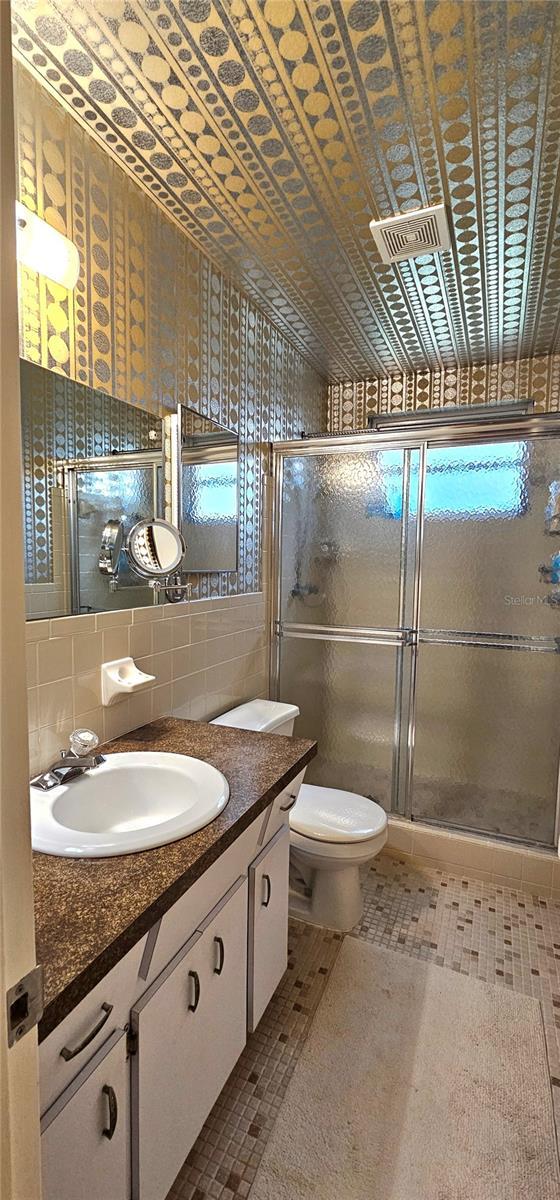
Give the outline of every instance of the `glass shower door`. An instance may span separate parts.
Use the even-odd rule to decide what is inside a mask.
[[[400,713],[406,689],[412,605],[411,573],[414,565],[417,504],[409,505],[410,494],[418,489],[418,449],[350,449],[338,447],[283,457],[282,471],[277,659],[277,698],[297,703],[301,712],[297,733],[318,740],[319,753],[308,769],[308,780],[370,795],[389,810],[397,789]]]
[[[551,535],[547,510],[560,476],[560,442],[555,436],[429,447],[426,455],[411,810],[412,816],[465,829],[477,830],[553,845],[555,835],[559,744],[557,716],[560,698],[560,608],[549,602],[554,591],[538,569],[560,545],[558,538]]]

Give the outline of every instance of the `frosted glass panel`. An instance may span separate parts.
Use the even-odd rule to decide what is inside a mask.
[[[239,444],[237,434],[195,411],[183,407],[181,413],[182,459],[182,505],[181,528],[187,547],[184,568],[187,572],[234,572],[238,565],[238,496]]]
[[[521,839],[553,844],[558,758],[558,713],[560,709],[560,656],[555,654],[468,646],[430,645],[419,648],[412,812],[415,817],[426,817],[448,824],[487,831]]]
[[[237,567],[238,519],[238,468],[237,459],[220,462],[205,462],[182,464],[182,485],[183,519],[181,527],[187,546],[186,569],[193,572],[204,571],[234,571]]]
[[[98,470],[78,471],[76,475],[79,594],[79,612],[101,611],[153,603],[153,590],[130,569],[125,554],[121,552],[118,577],[119,586],[117,591],[110,591],[108,577],[99,572],[98,563],[102,532],[107,520],[122,520],[125,536],[137,521],[157,515],[158,498],[154,496],[154,474],[151,466],[141,467],[123,467],[118,470]],[[161,470],[157,478],[161,486]]]
[[[560,609],[550,607],[546,601],[552,589],[540,578],[538,566],[560,548],[560,540],[545,533],[547,507],[551,488],[560,478],[560,444],[558,439],[545,438],[451,447],[436,447],[428,450],[425,490],[425,521],[422,581],[421,625],[425,628],[524,635],[560,634]]]
[[[371,796],[386,809],[390,810],[395,711],[396,648],[392,647],[284,637],[281,643],[280,700],[298,704],[301,714],[296,725],[297,735],[318,740],[319,754],[307,768],[306,781],[344,789]]]
[[[396,629],[398,619],[403,493],[403,451],[393,449],[350,452],[285,458],[284,464],[282,511],[282,617],[285,622]]]

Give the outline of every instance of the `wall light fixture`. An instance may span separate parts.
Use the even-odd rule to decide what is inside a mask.
[[[80,268],[79,252],[73,242],[21,203],[16,201],[17,258],[22,265],[43,275],[68,289],[75,288]]]

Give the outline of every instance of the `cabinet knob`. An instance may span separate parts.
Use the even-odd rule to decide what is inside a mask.
[[[116,1094],[114,1089],[111,1085],[105,1084],[102,1089],[102,1094],[107,1096],[109,1113],[109,1123],[108,1127],[102,1130],[103,1136],[110,1140],[113,1138],[117,1125],[118,1117],[118,1107]]]

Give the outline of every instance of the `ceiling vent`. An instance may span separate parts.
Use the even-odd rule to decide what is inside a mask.
[[[450,248],[450,236],[445,205],[441,204],[379,221],[371,220],[370,228],[384,264],[394,263],[421,255],[439,252]]]

